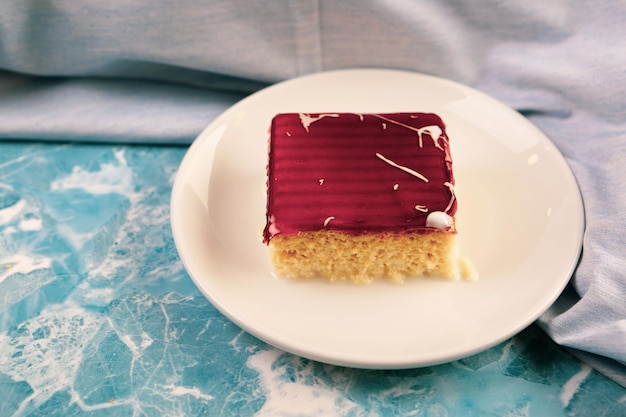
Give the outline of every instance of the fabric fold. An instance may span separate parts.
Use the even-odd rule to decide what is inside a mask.
[[[0,75],[0,139],[25,139],[49,141],[94,141],[119,143],[170,144],[188,145],[213,120],[229,107],[250,93],[241,91],[215,90],[178,84],[136,80],[85,78],[43,78],[5,73]]]

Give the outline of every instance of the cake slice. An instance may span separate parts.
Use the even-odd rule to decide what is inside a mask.
[[[452,279],[458,279],[455,215],[457,207],[449,142],[444,123],[439,116],[429,113],[384,113],[378,114],[332,113],[285,113],[274,116],[270,127],[266,219],[263,240],[269,246],[272,265],[278,277],[303,278],[319,277],[330,280],[347,280],[363,284],[379,277],[399,282],[407,277],[434,276]]]

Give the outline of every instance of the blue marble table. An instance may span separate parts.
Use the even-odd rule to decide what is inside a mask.
[[[626,416],[626,389],[582,363],[554,343],[535,325],[497,346],[469,358],[447,364],[418,369],[386,371],[348,369],[307,360],[275,349],[241,330],[212,307],[188,277],[178,257],[169,225],[169,198],[176,171],[187,149],[183,147],[1,142],[0,147],[0,416],[485,416]]]

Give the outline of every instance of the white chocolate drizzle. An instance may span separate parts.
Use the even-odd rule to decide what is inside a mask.
[[[388,164],[412,175],[424,181],[425,182],[429,182],[429,180],[424,176],[418,172],[412,169],[398,164],[388,159],[381,154],[376,152],[376,156]]]
[[[395,191],[399,189],[399,184],[395,183],[397,184],[394,184],[393,189]]]
[[[328,226],[329,222],[335,219],[335,217],[334,216],[330,216],[328,217],[324,220],[324,224],[323,222],[324,227]]]
[[[431,138],[435,147],[441,150],[444,150],[442,146],[438,142],[440,138],[445,137],[442,130],[439,126],[435,125],[431,125],[420,128],[416,128],[414,127],[378,114],[373,115],[377,117],[386,121],[408,129],[416,132],[418,136],[418,141],[420,149],[423,147],[423,136],[426,132]]]
[[[415,210],[423,212],[428,212],[428,208],[426,206],[420,205],[416,205],[415,208]]]
[[[307,132],[309,132],[309,128],[311,124],[325,117],[339,117],[339,114],[331,113],[319,114],[319,115],[315,117],[305,113],[299,113],[299,117],[302,124],[302,125]]]
[[[450,200],[447,206],[444,211],[445,212],[447,213],[451,208],[455,200],[455,188],[453,184],[449,182],[444,182],[444,186],[445,186],[450,190],[451,196]]]
[[[319,178],[319,182],[318,180],[320,186],[323,185],[325,180],[323,179],[325,178],[321,178],[320,180]]]

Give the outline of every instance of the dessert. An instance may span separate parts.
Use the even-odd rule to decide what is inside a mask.
[[[384,277],[393,281],[403,281],[405,277],[430,275],[458,279],[455,214],[457,207],[449,142],[444,123],[440,117],[431,113],[382,113],[378,114],[334,113],[285,113],[276,115],[271,122],[269,145],[266,224],[263,233],[263,241],[269,245],[272,265],[278,276],[289,278],[304,278],[319,277],[331,280],[346,280],[361,283]]]

